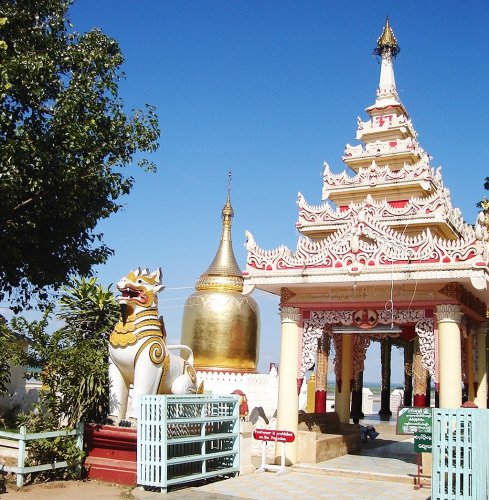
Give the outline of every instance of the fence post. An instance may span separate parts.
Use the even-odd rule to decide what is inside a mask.
[[[24,468],[25,462],[26,440],[25,438],[26,434],[26,426],[21,426],[19,430],[19,435],[20,435],[19,439],[18,456],[18,464],[19,472],[17,472],[17,476],[16,483],[17,487],[19,488],[23,487],[24,483]]]
[[[84,424],[83,422],[79,422],[76,426],[77,436],[77,440],[76,444],[77,448],[81,451],[83,450],[84,438]],[[81,463],[81,459],[79,459],[79,461],[75,468],[75,472],[78,479],[82,478],[81,477],[82,468]]]

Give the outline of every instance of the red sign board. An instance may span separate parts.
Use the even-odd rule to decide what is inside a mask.
[[[293,432],[284,430],[264,429],[256,429],[253,434],[254,438],[257,440],[266,441],[287,442],[289,443],[295,441],[295,436]]]

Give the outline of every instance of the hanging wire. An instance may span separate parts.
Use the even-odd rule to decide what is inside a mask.
[[[392,257],[391,264],[391,277],[390,298],[386,302],[384,308],[386,311],[390,311],[391,315],[391,330],[394,326],[394,268],[394,257]],[[413,301],[416,293],[417,285],[418,278],[416,278],[416,282],[415,289],[413,293],[408,309],[410,308]],[[405,234],[408,223],[406,222],[403,230],[401,234],[402,238]]]

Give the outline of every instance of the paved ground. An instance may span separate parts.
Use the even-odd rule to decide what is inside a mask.
[[[274,473],[265,473],[258,475],[246,475],[201,487],[185,493],[175,492],[167,495],[171,498],[243,498],[261,500],[281,500],[302,498],[347,500],[358,499],[381,499],[392,500],[392,498],[415,499],[424,500],[430,497],[430,490],[414,490],[413,485],[400,483],[376,481],[343,477],[329,476],[318,474],[298,472],[291,472],[280,476]],[[154,498],[154,492],[151,496],[146,494],[140,495],[136,493],[137,498],[144,500]],[[229,496],[207,497],[198,495],[212,493]]]
[[[381,434],[377,440],[366,444],[359,455],[348,455],[317,464],[299,464],[287,470],[286,474],[281,475],[271,472],[257,474],[253,473],[233,478],[213,482],[203,485],[171,490],[164,498],[173,499],[230,500],[246,499],[269,500],[282,500],[302,498],[347,500],[368,499],[383,499],[424,500],[430,498],[430,487],[414,490],[414,478],[417,473],[416,457],[414,453],[412,440],[381,429]],[[77,500],[154,500],[162,497],[161,493],[123,487],[95,481],[75,482],[70,481],[30,486],[19,491],[14,488],[1,495],[1,500],[54,500],[60,499]]]
[[[299,464],[283,475],[273,473],[249,474],[195,488],[189,488],[170,492],[166,497],[186,499],[197,498],[204,500],[211,499],[232,499],[283,500],[300,498],[349,500],[364,499],[389,499],[398,498],[418,500],[425,500],[430,498],[429,484],[420,489],[414,490],[414,480],[417,474],[416,456],[413,450],[413,441],[411,437],[388,434],[383,438],[366,444],[359,455],[348,455],[316,464]],[[133,490],[133,495],[140,500],[150,500],[155,498],[158,493]]]

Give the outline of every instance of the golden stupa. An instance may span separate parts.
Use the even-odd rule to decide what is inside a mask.
[[[195,287],[196,291],[187,299],[183,316],[181,341],[192,348],[194,355],[194,366],[200,370],[215,370],[239,372],[255,372],[257,366],[259,351],[259,310],[256,301],[250,296],[242,295],[244,279],[233,252],[231,236],[231,226],[234,213],[230,199],[230,187],[228,187],[227,199],[222,211],[222,237],[215,258],[205,273],[200,276]]]

